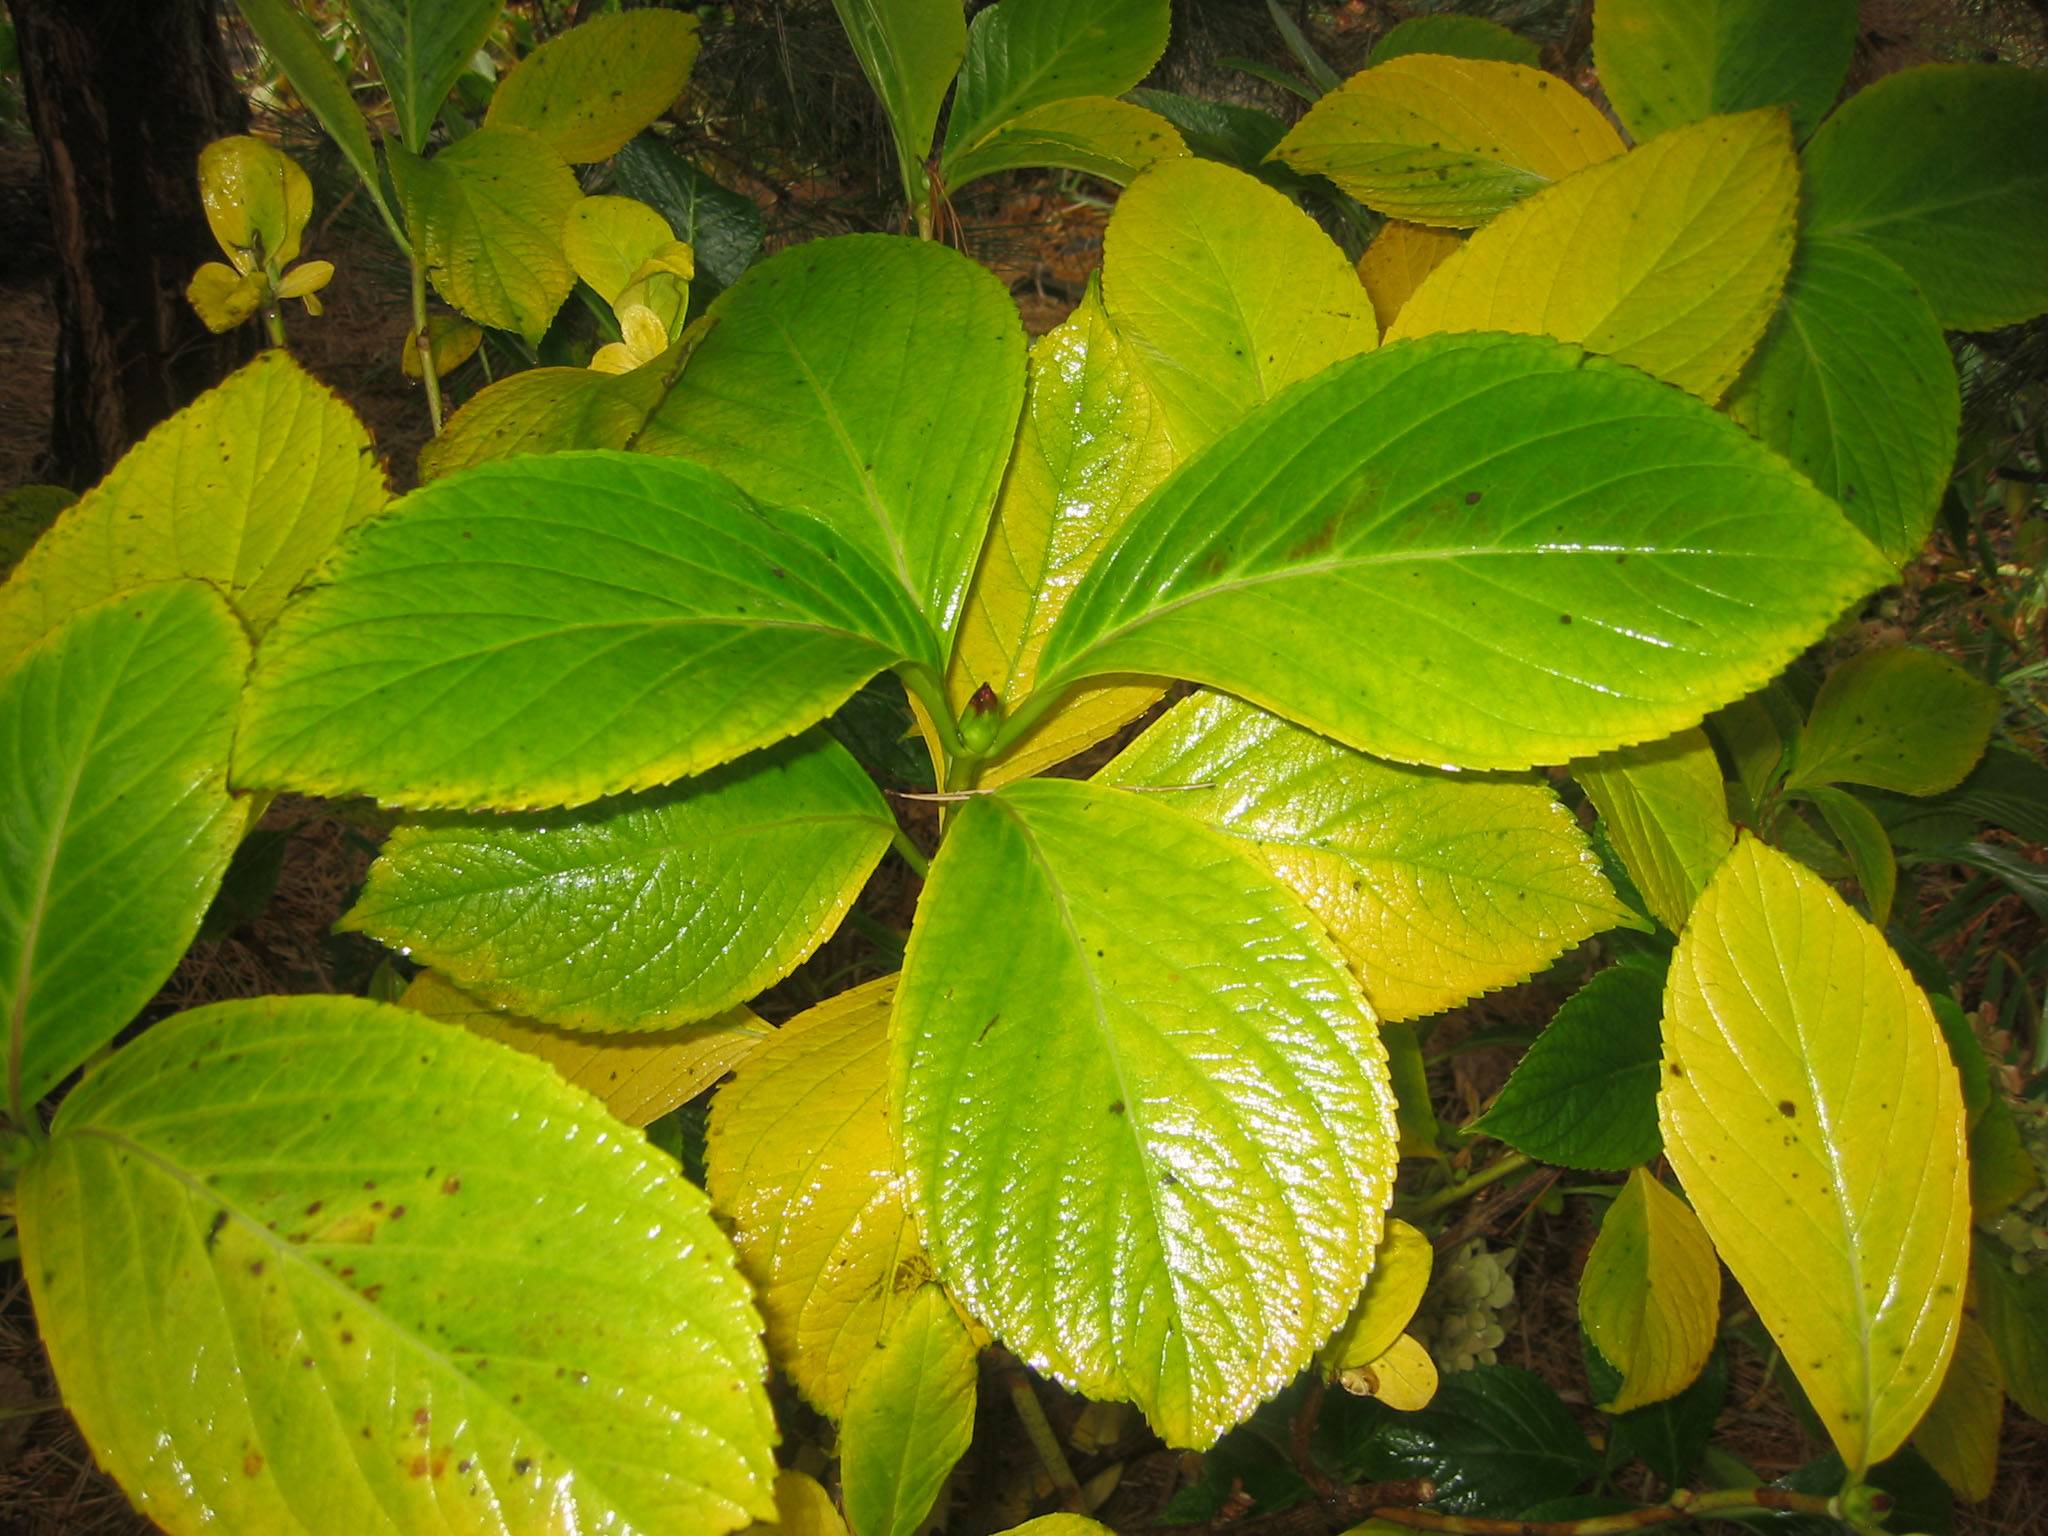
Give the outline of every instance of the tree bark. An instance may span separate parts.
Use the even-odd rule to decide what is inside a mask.
[[[7,0],[15,23],[27,114],[39,145],[50,205],[59,327],[48,474],[78,490],[99,479],[133,442],[248,355],[251,344],[244,336],[213,337],[182,296],[197,264],[218,257],[199,199],[195,158],[209,140],[246,129],[247,110],[230,69],[213,0]]]

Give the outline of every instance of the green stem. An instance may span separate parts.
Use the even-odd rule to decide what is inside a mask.
[[[948,701],[942,679],[925,663],[909,662],[895,669],[908,690],[917,700],[939,734],[941,746],[948,758],[975,756],[966,745],[956,717]]]
[[[440,386],[432,354],[431,340],[427,331],[426,276],[424,265],[416,255],[411,255],[411,293],[413,324],[413,339],[425,388],[433,434],[438,436],[442,428],[443,419]]]
[[[1086,1513],[1086,1502],[1082,1488],[1028,1379],[1021,1370],[1011,1369],[1004,1372],[1009,1394],[1027,1435],[1049,1476],[1059,1490],[1068,1509],[1075,1513]]]
[[[1405,1507],[1377,1507],[1371,1512],[1375,1518],[1417,1530],[1447,1533],[1451,1536],[1620,1536],[1680,1520],[1705,1519],[1766,1511],[1794,1513],[1823,1518],[1836,1518],[1835,1502],[1825,1497],[1760,1486],[1695,1493],[1681,1489],[1665,1504],[1623,1513],[1571,1521],[1530,1521],[1491,1519],[1451,1515]]]
[[[1058,703],[1065,690],[1064,686],[1040,687],[1035,688],[1008,714],[985,755],[991,758],[1001,755],[1026,735],[1053,706]]]
[[[1408,1206],[1407,1214],[1414,1217],[1427,1217],[1448,1208],[1487,1187],[1532,1166],[1533,1159],[1520,1152],[1511,1151],[1461,1181],[1452,1184]]]
[[[900,826],[894,829],[892,836],[892,845],[897,853],[920,878],[929,878],[929,860]]]
[[[287,344],[279,304],[274,298],[263,306],[262,317],[267,338],[270,346],[277,349],[287,349]]]

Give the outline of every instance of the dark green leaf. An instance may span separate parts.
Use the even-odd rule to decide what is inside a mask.
[[[1433,54],[1514,63],[1536,68],[1541,53],[1536,43],[1484,18],[1450,14],[1416,16],[1395,25],[1380,38],[1371,51],[1368,64],[1376,66],[1391,58],[1409,54]]]
[[[1127,92],[1125,98],[1162,116],[1180,132],[1190,152],[1256,175],[1287,129],[1284,120],[1262,109],[1200,99],[1162,90],[1138,89]]]
[[[443,102],[464,67],[482,45],[502,11],[502,0],[348,0],[348,11],[377,64],[396,117],[402,142],[415,153],[421,152]]]
[[[765,227],[761,210],[752,200],[722,186],[652,134],[643,134],[626,145],[612,161],[615,190],[651,205],[666,218],[678,238],[693,246],[697,274],[691,285],[692,310],[696,310],[737,281],[759,254]]]
[[[1699,1376],[1677,1397],[1623,1414],[1609,1416],[1609,1463],[1615,1466],[1632,1458],[1641,1460],[1668,1488],[1686,1486],[1703,1456],[1727,1396],[1728,1372],[1724,1351],[1717,1347]],[[1611,1401],[1623,1378],[1582,1333],[1581,1340],[1592,1400],[1599,1402]]]
[[[1364,1458],[1374,1481],[1426,1477],[1437,1487],[1436,1506],[1456,1514],[1512,1516],[1533,1505],[1572,1494],[1599,1472],[1599,1462],[1565,1405],[1539,1377],[1515,1367],[1495,1365],[1447,1376],[1428,1408],[1392,1418],[1374,1439]]]

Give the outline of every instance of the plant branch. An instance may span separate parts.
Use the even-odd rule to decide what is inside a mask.
[[[1061,1493],[1063,1503],[1074,1513],[1085,1514],[1087,1506],[1083,1490],[1067,1459],[1027,1376],[1017,1367],[1004,1367],[1003,1374],[1008,1391],[1027,1436],[1048,1474]]]
[[[1493,1184],[1533,1166],[1533,1159],[1518,1151],[1510,1151],[1462,1180],[1455,1182],[1408,1206],[1407,1215],[1424,1218],[1436,1214]]]
[[[1712,1518],[1761,1511],[1785,1512],[1836,1519],[1835,1500],[1769,1487],[1715,1490],[1702,1493],[1680,1490],[1664,1505],[1574,1521],[1521,1521],[1450,1515],[1420,1509],[1397,1506],[1375,1507],[1372,1517],[1416,1530],[1445,1533],[1449,1536],[1620,1536],[1681,1520]]]
[[[920,878],[929,878],[929,860],[899,825],[892,831],[892,845],[899,856]]]
[[[433,434],[438,436],[442,428],[443,417],[440,385],[435,366],[427,323],[425,267],[417,255],[408,251],[411,269],[411,297],[413,324],[412,339],[425,388]]]

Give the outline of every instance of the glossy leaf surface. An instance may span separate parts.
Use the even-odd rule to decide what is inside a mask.
[[[487,1002],[554,1024],[588,1030],[660,1030],[701,1020],[747,1000],[787,974],[834,930],[889,843],[895,824],[886,803],[847,751],[822,733],[811,733],[663,788],[570,811],[523,816],[465,815],[402,823],[390,838],[344,923],[434,967]]]
[[[1773,106],[1786,107],[1799,137],[1807,136],[1833,102],[1846,75],[1857,36],[1856,0],[1806,0],[1791,6],[1767,0],[1598,0],[1594,12],[1594,52],[1601,82],[1630,136],[1639,141],[1710,116]]]
[[[996,278],[964,256],[936,245],[892,236],[847,236],[791,248],[754,268],[713,307],[711,328],[637,442],[643,451],[684,456],[723,472],[767,503],[806,508],[862,548],[920,602],[941,636],[953,631],[1016,425],[1024,384],[1024,343],[1015,305]]]
[[[43,1096],[130,1023],[172,972],[192,940],[243,829],[246,813],[226,794],[226,764],[249,651],[242,630],[216,595],[194,582],[159,584],[88,609],[11,664],[0,678],[0,756],[9,788],[0,798],[0,1017],[7,1033],[7,1113],[21,1123]]]
[[[1720,765],[1704,731],[1694,727],[1657,742],[1624,749],[1572,764],[1572,775],[1594,804],[1635,885],[1649,904],[1651,912],[1674,933],[1682,928],[1694,902],[1735,841]]]
[[[341,997],[223,1003],[156,1026],[67,1098],[48,1148],[25,1170],[19,1193],[24,1262],[57,1377],[94,1453],[144,1510],[173,1531],[424,1532],[460,1527],[481,1532],[730,1530],[770,1511],[773,1432],[753,1309],[702,1198],[663,1157],[535,1060],[403,1010]]]
[[[310,181],[298,164],[266,141],[244,134],[214,139],[200,151],[198,172],[201,201],[217,243],[242,273],[257,270],[267,264],[278,270],[298,257],[302,233],[312,212],[313,194]]]
[[[1688,1206],[1643,1168],[1636,1168],[1605,1215],[1581,1277],[1578,1300],[1582,1324],[1602,1355],[1623,1373],[1619,1390],[1599,1405],[1605,1412],[1623,1413],[1676,1396],[1696,1379],[1712,1351],[1720,1322],[1720,1265],[1708,1236]]]
[[[1758,343],[1778,301],[1791,258],[1800,182],[1786,120],[1777,112],[1758,112],[1680,129],[1588,170],[1508,211],[1443,263],[1405,305],[1389,340],[1447,331],[1505,331],[1550,335],[1625,362],[1711,401],[1718,399]]]
[[[1292,1377],[1346,1317],[1368,1274],[1394,1167],[1393,1107],[1368,1007],[1313,920],[1245,851],[1147,796],[1064,781],[1032,780],[970,801],[935,859],[910,946],[894,1022],[892,1107],[908,1174],[941,1275],[970,1311],[1024,1358],[1089,1395],[1136,1401],[1169,1444],[1204,1447]]]
[[[854,1536],[913,1536],[932,1513],[934,1501],[973,1436],[976,1392],[976,1351],[972,1340],[942,1288],[927,1284],[914,1293],[853,1384],[839,1436],[843,1498]]]
[[[576,804],[685,777],[787,736],[830,712],[869,676],[905,657],[930,655],[930,641],[901,591],[853,546],[802,514],[766,511],[720,476],[688,463],[596,452],[516,460],[432,483],[365,530],[273,633],[258,662],[236,750],[239,780],[333,794],[364,793],[414,808],[494,806],[510,809]]]
[[[364,426],[341,400],[310,377],[283,351],[266,352],[156,428],[55,523],[0,590],[0,658],[26,647],[73,613],[131,588],[186,577],[206,582],[226,597],[251,633],[260,635],[343,534],[378,511],[389,497],[384,477]]]
[[[730,1225],[744,1272],[755,1289],[766,1324],[769,1355],[815,1408],[835,1419],[845,1412],[851,1386],[934,1269],[905,1205],[886,1105],[889,1014],[897,979],[891,975],[865,984],[810,1009],[776,1031],[766,1046],[748,1058],[714,1100],[706,1169],[714,1206]]]
[[[1826,500],[1724,418],[1639,374],[1545,339],[1494,336],[1432,338],[1342,362],[1258,412],[1134,512],[1118,545],[1083,578],[1040,658],[1042,688],[1109,673],[1176,675],[1231,691],[1357,748],[1403,761],[1517,769],[1668,734],[1758,685],[1820,634],[1849,600],[1887,578],[1889,568]]]
[[[644,1127],[695,1097],[759,1048],[774,1031],[744,1007],[692,1025],[625,1036],[604,1036],[567,1031],[490,1007],[430,970],[417,974],[398,1001],[403,1006],[545,1060],[564,1080],[596,1097],[614,1117],[631,1126]]]
[[[1483,223],[1531,193],[1622,152],[1623,142],[1593,104],[1557,77],[1518,64],[1432,55],[1399,56],[1355,76],[1316,103],[1275,150],[1275,157],[1303,174],[1323,175],[1375,211],[1420,224],[1466,229]]]
[[[574,274],[560,246],[564,220],[582,194],[572,171],[545,141],[521,128],[484,126],[425,161],[394,147],[388,157],[410,237],[436,291],[458,311],[486,326],[515,331],[537,344],[574,284]]]
[[[1788,787],[1851,782],[1918,796],[1937,793],[1961,783],[1983,754],[2000,707],[2000,694],[1946,655],[1918,648],[1902,646],[1860,653],[1832,670],[1814,701],[1786,780]]]
[[[498,83],[486,117],[486,126],[523,128],[537,135],[567,162],[582,163],[608,158],[660,116],[680,95],[699,50],[697,16],[653,8],[591,16],[545,42]]]
[[[1320,920],[1359,977],[1375,1010],[1384,1021],[1421,1017],[1532,975],[1573,945],[1625,917],[1574,819],[1545,784],[1531,780],[1470,778],[1387,763],[1345,748],[1227,695],[1203,692],[1177,704],[1103,771],[1102,782],[1170,789],[1165,804],[1246,842]]]
[[[1847,517],[1894,562],[1905,563],[1923,547],[1956,458],[1961,396],[1946,340],[1931,308],[1914,283],[1887,257],[1853,240],[1806,240],[1798,249],[1782,307],[1727,402],[1728,411],[1837,500]]]
[[[1667,989],[1660,1116],[1667,1153],[1715,1246],[1778,1343],[1845,1460],[1854,1469],[1882,1460],[1904,1441],[1935,1394],[1954,1345],[1968,1254],[1969,1212],[1962,1101],[1954,1067],[1923,993],[1885,943],[1820,880],[1787,857],[1745,836],[1709,885],[1682,936]]]
[[[2048,241],[2048,160],[2037,147],[2048,140],[2048,73],[1984,64],[1947,64],[1900,71],[1861,90],[1820,128],[1805,154],[1808,191],[1805,231],[1809,236],[1857,240],[1890,258],[1920,286],[1944,327],[1985,330],[2030,318],[2048,308],[2048,267],[2037,258]]]
[[[348,14],[369,48],[392,104],[404,148],[420,152],[445,99],[501,14],[500,0],[348,0]]]

